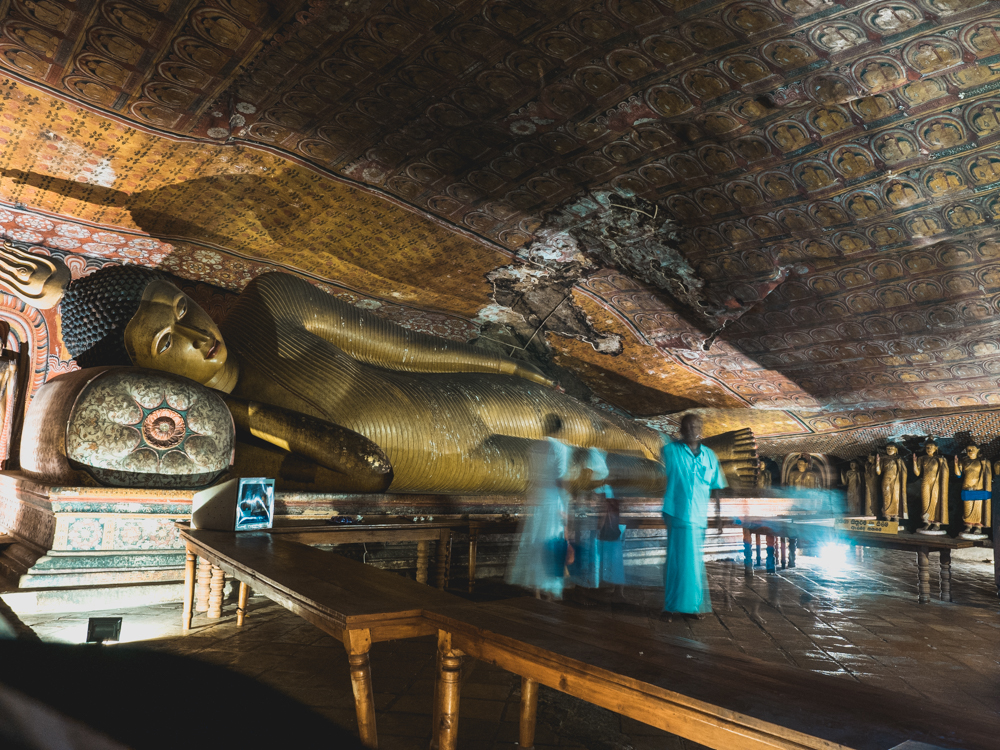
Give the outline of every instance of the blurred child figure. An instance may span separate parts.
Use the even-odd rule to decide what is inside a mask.
[[[613,601],[624,602],[625,573],[623,551],[623,536],[626,526],[621,523],[619,503],[610,484],[606,483],[595,490],[595,494],[604,499],[603,519],[598,532],[600,565],[600,583],[613,585]]]
[[[563,425],[558,415],[550,413],[544,417],[545,439],[535,443],[531,450],[529,488],[527,497],[528,513],[522,523],[519,542],[513,564],[506,577],[509,583],[533,590],[537,598],[558,599],[562,597],[565,580],[565,565],[572,561],[566,534],[569,499],[567,487],[573,449],[558,440]]]
[[[575,448],[570,478],[573,489],[569,520],[569,530],[568,537],[574,549],[574,563],[569,567],[570,579],[576,586],[588,589],[598,589],[600,584],[600,543],[598,537],[598,515],[603,505],[595,494],[595,487],[603,484],[609,474],[604,451],[596,448]]]

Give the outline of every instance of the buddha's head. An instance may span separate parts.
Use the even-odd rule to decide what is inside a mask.
[[[858,469],[858,463],[855,461],[851,461],[849,465],[850,472],[851,471],[857,471]]]
[[[893,444],[889,444],[886,448],[887,455],[891,457],[897,455],[899,449]]]
[[[808,467],[808,463],[805,458],[800,457],[796,462],[796,469],[801,473],[805,473]]]
[[[237,371],[234,362],[230,362],[220,331],[208,314],[162,273],[135,266],[112,266],[70,283],[61,302],[63,338],[68,350],[81,367],[132,364],[184,376],[208,386],[229,392],[235,386]]]
[[[932,440],[926,444],[925,448],[927,456],[933,456],[937,454],[938,450],[938,446]]]
[[[978,458],[979,451],[979,447],[973,443],[966,448],[966,454],[970,459],[975,460]]]

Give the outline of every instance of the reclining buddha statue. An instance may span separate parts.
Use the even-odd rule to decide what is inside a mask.
[[[542,438],[545,414],[561,416],[565,443],[608,450],[612,479],[651,494],[664,484],[658,460],[662,438],[657,432],[613,414],[600,412],[558,391],[534,366],[467,345],[408,330],[329,295],[303,279],[286,273],[266,273],[250,281],[220,326],[162,272],[133,265],[109,266],[72,282],[62,262],[7,246],[0,253],[0,283],[35,307],[60,306],[63,342],[80,366],[135,365],[182,375],[223,393],[237,427],[238,443],[233,473],[239,476],[275,476],[281,489],[349,492],[522,493],[527,488],[530,442]]]

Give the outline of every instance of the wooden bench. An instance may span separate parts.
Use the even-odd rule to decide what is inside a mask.
[[[436,634],[438,628],[423,617],[423,608],[429,605],[452,606],[461,600],[405,578],[344,557],[281,538],[281,534],[265,532],[222,532],[189,529],[180,531],[187,553],[182,626],[185,631],[190,630],[195,586],[194,556],[209,562],[212,567],[212,585],[220,607],[225,574],[240,582],[240,609],[245,610],[247,589],[251,588],[301,617],[342,642],[347,650],[361,741],[368,747],[377,747],[376,723],[368,653],[372,643]],[[244,619],[240,610],[238,624]]]
[[[439,750],[453,750],[458,735],[460,664],[462,655],[472,656],[515,673],[522,678],[520,746],[532,747],[539,683],[700,744],[721,750],[810,749],[887,750],[910,740],[948,748],[994,749],[1000,736],[1000,720],[977,712],[948,708],[900,694],[757,659],[679,638],[664,637],[602,615],[529,598],[454,610],[429,609],[426,616],[439,627],[439,672],[435,711]]]
[[[706,746],[728,750],[839,750],[887,750],[909,739],[956,749],[995,748],[1000,722],[988,716],[935,705],[855,683],[769,663],[681,639],[669,639],[595,613],[531,599],[477,605],[388,572],[264,532],[235,533],[182,530],[187,549],[184,626],[190,628],[194,590],[194,557],[199,555],[210,562],[220,598],[223,576],[229,575],[276,602],[343,642],[348,655],[361,739],[367,747],[378,747],[368,653],[373,642],[435,634],[438,638],[438,677],[435,690],[433,730],[441,750],[454,750],[457,739],[462,656],[468,655],[502,667],[522,677],[521,746],[532,747],[539,683]]]
[[[767,519],[753,518],[744,521],[744,566],[746,575],[753,577],[753,566],[748,535],[764,533],[768,536],[767,572],[775,572],[774,538],[789,539],[789,548],[794,551],[800,539],[807,539],[816,542],[845,542],[857,546],[909,551],[916,552],[918,573],[918,602],[926,603],[930,602],[930,553],[939,552],[940,572],[940,597],[942,601],[952,602],[951,587],[951,551],[957,549],[965,549],[985,545],[982,541],[906,532],[902,531],[897,534],[886,534],[836,529],[829,525],[778,518]]]

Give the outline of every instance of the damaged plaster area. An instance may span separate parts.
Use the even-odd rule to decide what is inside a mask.
[[[518,253],[518,263],[494,270],[486,276],[493,286],[493,304],[484,309],[477,318],[487,338],[507,342],[535,358],[549,358],[543,335],[548,331],[588,342],[598,351],[614,356],[622,352],[621,337],[598,332],[585,314],[572,300],[572,287],[602,268],[614,268],[664,293],[672,305],[691,312],[687,315],[704,333],[700,348],[708,349],[721,327],[744,311],[736,304],[720,304],[706,293],[705,283],[678,250],[676,226],[659,206],[640,198],[605,189],[587,191],[547,214],[535,234],[534,240]]]

